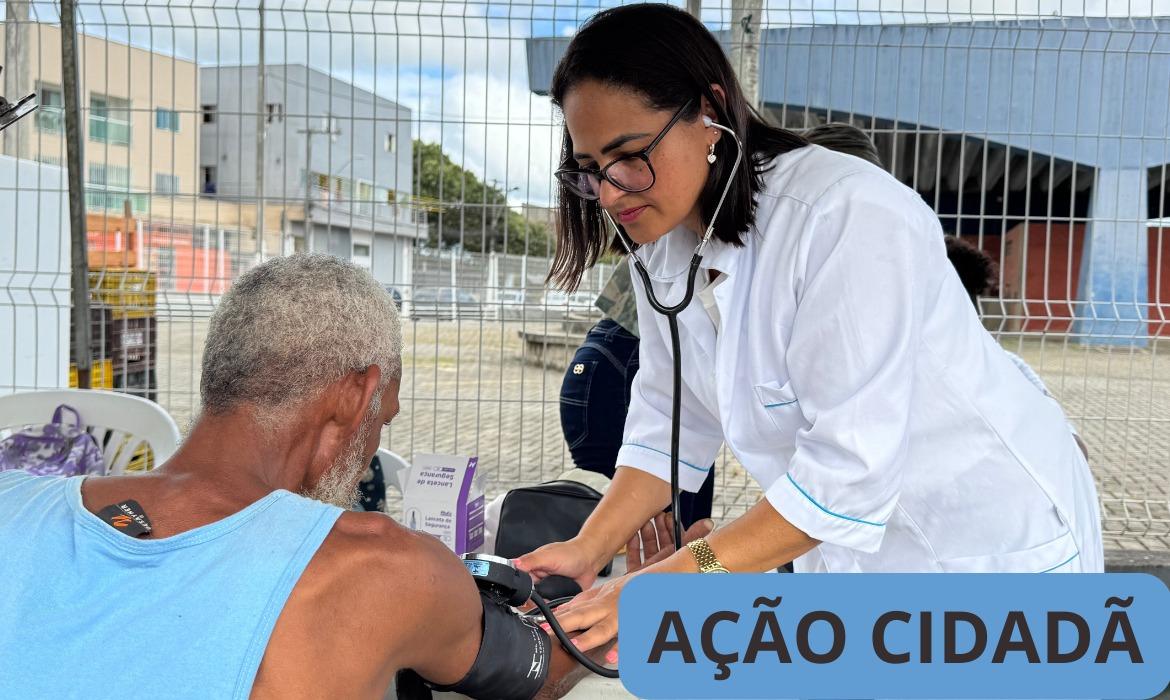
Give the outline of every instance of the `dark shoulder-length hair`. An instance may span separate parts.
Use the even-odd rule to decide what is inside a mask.
[[[705,96],[717,114],[717,122],[733,129],[743,143],[744,157],[737,171],[730,173],[737,152],[733,140],[724,134],[716,146],[717,159],[700,196],[700,212],[707,224],[729,176],[734,179],[712,236],[738,246],[754,221],[755,198],[762,186],[762,175],[772,157],[808,144],[801,135],[768,124],[744,97],[729,61],[715,37],[692,15],[666,4],[636,4],[605,10],[591,17],[574,36],[554,73],[550,92],[554,103],[560,108],[567,93],[581,82],[590,79],[637,92],[655,109],[675,112],[691,101],[684,119],[697,119],[701,106],[700,95]],[[582,200],[560,184],[557,246],[547,280],[563,288],[576,289],[584,272],[605,252],[607,236],[599,202]],[[576,167],[573,143],[566,127],[564,131],[560,168]],[[723,100],[710,89],[713,84],[723,87]]]

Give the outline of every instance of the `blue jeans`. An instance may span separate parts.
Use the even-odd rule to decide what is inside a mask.
[[[560,413],[563,433],[575,465],[579,468],[603,474],[612,478],[616,469],[616,459],[621,446],[633,379],[638,369],[638,353],[639,339],[608,318],[603,318],[589,331],[584,342],[577,350],[565,373],[560,394]],[[681,492],[680,497],[680,517],[685,527],[712,514],[714,471],[713,465],[698,493]]]

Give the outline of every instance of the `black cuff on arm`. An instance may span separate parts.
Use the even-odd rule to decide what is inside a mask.
[[[532,623],[523,619],[509,608],[492,601],[480,593],[483,607],[483,631],[481,647],[473,665],[465,677],[455,684],[448,686],[429,685],[435,690],[456,692],[476,698],[507,700],[530,700],[536,696],[546,681],[551,661],[549,637]]]

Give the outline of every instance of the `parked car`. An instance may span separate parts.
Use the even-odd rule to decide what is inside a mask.
[[[497,291],[498,309],[499,317],[505,319],[516,319],[524,317],[524,308],[526,296],[524,290],[514,289],[505,289]]]
[[[412,316],[416,318],[434,318],[442,320],[451,320],[457,318],[481,318],[483,314],[483,306],[478,296],[468,290],[449,287],[416,289],[411,301]]]
[[[570,293],[559,290],[549,290],[544,296],[543,305],[547,314],[551,316],[577,316],[594,314],[594,295],[590,293],[581,291]]]
[[[393,299],[397,309],[401,312],[403,305],[403,294],[397,287],[390,285],[385,285],[385,288],[392,298]]]

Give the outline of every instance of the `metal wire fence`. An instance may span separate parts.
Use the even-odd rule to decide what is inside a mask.
[[[571,466],[558,419],[559,389],[568,360],[599,312],[592,303],[617,261],[597,266],[574,295],[546,289],[544,279],[555,241],[552,174],[559,155],[561,120],[546,95],[551,71],[573,29],[600,8],[596,3],[140,0],[79,3],[79,37],[61,36],[57,4],[8,0],[0,61],[8,98],[36,91],[41,108],[4,134],[0,186],[0,391],[53,387],[69,382],[69,248],[60,42],[76,42],[80,63],[89,261],[95,290],[94,383],[151,396],[183,423],[196,414],[202,343],[217,299],[238,275],[269,256],[310,249],[340,255],[368,268],[403,305],[406,347],[401,413],[382,440],[395,451],[478,454],[495,493],[514,484],[549,479]],[[1032,365],[1062,404],[1090,449],[1111,548],[1170,550],[1170,245],[1170,18],[1170,4],[964,3],[949,1],[785,4],[702,2],[701,17],[725,44],[747,91],[771,120],[794,129],[847,121],[869,134],[885,166],[937,210],[945,230],[987,252],[997,265],[995,282],[979,300],[988,330]],[[760,494],[730,453],[717,464],[716,516],[733,517],[755,502]]]

